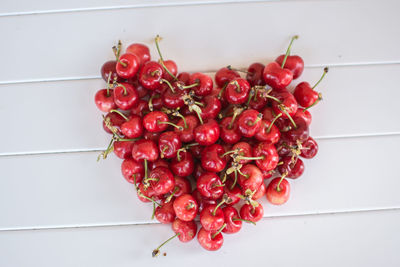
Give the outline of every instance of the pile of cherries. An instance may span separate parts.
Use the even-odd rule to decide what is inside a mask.
[[[320,80],[313,86],[306,82],[299,83],[291,94],[286,88],[303,73],[304,66],[302,58],[296,55],[290,55],[291,46],[297,35],[292,38],[286,53],[265,66],[261,63],[252,63],[246,71],[234,69],[230,66],[222,68],[216,72],[214,79],[205,73],[178,72],[175,61],[163,59],[159,46],[161,38],[157,35],[155,42],[159,57],[158,61],[151,60],[149,48],[143,44],[135,43],[128,46],[125,53],[121,54],[121,42],[113,48],[116,60],[107,61],[101,68],[101,75],[106,82],[106,88],[98,91],[95,96],[95,104],[103,113],[103,128],[113,136],[107,148],[99,157],[105,158],[113,151],[115,155],[123,160],[121,167],[122,173],[126,180],[134,185],[139,200],[153,204],[153,218],[164,224],[171,223],[175,235],[153,251],[153,256],[158,255],[160,247],[175,236],[182,242],[188,242],[196,236],[201,246],[208,250],[218,250],[223,244],[223,234],[233,234],[240,230],[243,222],[254,224],[263,217],[264,211],[259,199],[264,196],[271,204],[280,205],[289,200],[290,184],[287,178],[296,179],[304,173],[303,158],[309,159],[314,157],[318,150],[317,142],[308,134],[312,116],[308,110],[322,99],[320,93],[313,91],[327,72],[326,67]],[[201,228],[197,231],[198,224],[195,220],[198,215]],[[266,187],[265,181],[273,177]]]

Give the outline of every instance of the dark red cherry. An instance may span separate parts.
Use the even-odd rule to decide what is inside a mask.
[[[312,121],[312,117],[311,113],[307,110],[300,108],[299,107],[295,115],[293,116],[296,117],[300,117],[305,121],[308,126],[310,125]]]
[[[284,163],[278,166],[278,170],[281,174],[282,175],[287,174],[285,175],[288,179],[289,178],[295,179],[302,175],[304,171],[304,164],[303,162],[299,157],[293,158],[290,156],[285,156],[280,160]]]
[[[175,84],[174,84],[172,88],[173,89],[169,88],[163,92],[162,97],[162,101],[164,106],[171,109],[176,109],[184,106],[184,102],[183,97],[185,92],[184,91],[177,88]]]
[[[238,128],[241,134],[246,137],[253,137],[255,134],[259,129],[261,125],[262,113],[259,113],[257,110],[249,109],[241,113],[237,122],[238,124]]]
[[[137,104],[131,109],[131,114],[133,115],[137,115],[141,117],[143,117],[145,113],[151,112],[150,111],[148,107],[148,102],[147,102],[143,100],[139,100]]]
[[[304,63],[303,59],[299,56],[295,55],[289,55],[286,60],[284,67],[284,69],[290,70],[291,71],[293,75],[293,79],[297,79],[302,73],[304,69]],[[274,60],[281,66],[283,62],[285,55],[281,55]]]
[[[290,142],[295,143],[298,141],[302,142],[306,140],[309,136],[309,128],[306,122],[303,118],[299,117],[294,117],[293,119],[296,125],[296,127],[292,126],[291,124],[291,129],[287,131],[282,133],[282,138]]]
[[[114,101],[114,96],[113,91],[112,89],[106,90],[108,89],[100,89],[95,95],[95,103],[98,109],[104,112],[110,112],[111,110],[116,108],[116,105]]]
[[[250,108],[254,109],[261,112],[268,102],[268,100],[265,96],[264,98],[264,92],[261,90],[259,90],[255,89],[255,93],[251,100],[249,104]]]
[[[261,86],[265,85],[265,82],[263,78],[263,72],[265,67],[266,66],[261,63],[253,63],[248,67],[247,72],[246,78],[249,83],[251,87],[257,86]]]
[[[207,171],[210,172],[220,172],[225,168],[226,164],[227,163],[225,158],[223,155],[225,152],[224,148],[221,145],[217,144],[212,144],[212,145],[205,147],[202,152],[201,160],[202,168]]]
[[[309,138],[303,142],[300,156],[301,156],[304,158],[310,159],[313,158],[317,154],[318,150],[318,145],[316,141],[311,137],[307,137]]]
[[[162,159],[157,159],[156,161],[152,162],[150,162],[149,167],[150,170],[152,170],[158,167],[164,167],[169,168],[169,163],[166,161]]]
[[[256,160],[256,164],[261,170],[266,171],[270,171],[276,168],[277,165],[279,161],[279,156],[277,151],[274,145],[272,145],[267,142],[260,142],[255,149],[253,153],[254,157],[260,157],[263,159],[258,159]]]
[[[132,148],[134,144],[134,142],[128,141],[115,141],[113,145],[114,147],[113,151],[116,156],[122,159],[124,159],[131,158],[132,154]]]
[[[220,133],[220,131],[218,123],[213,119],[207,119],[203,124],[198,126],[194,129],[195,141],[201,145],[205,146],[213,144],[218,140]]]
[[[176,157],[172,159],[171,163],[170,164],[170,168],[171,170],[175,175],[184,177],[188,176],[192,174],[194,170],[194,162],[192,154],[188,151],[179,151]]]
[[[125,53],[119,57],[119,60],[116,66],[116,70],[118,75],[122,78],[127,79],[134,77],[137,73],[139,69],[139,64],[140,60],[136,55],[129,53]]]
[[[132,149],[132,155],[133,159],[140,162],[144,160],[153,161],[157,160],[159,155],[158,148],[155,142],[150,140],[142,139],[135,142]]]
[[[192,74],[189,81],[189,85],[198,84],[192,88],[197,96],[205,96],[210,94],[212,90],[213,86],[213,82],[211,77],[205,74],[201,73],[196,73]]]
[[[178,134],[172,131],[168,131],[161,133],[158,144],[161,158],[166,158],[168,159],[176,157],[177,151],[181,148],[182,144]]]
[[[250,85],[247,81],[247,80],[241,78],[237,78],[229,82],[225,88],[225,93],[224,98],[225,96],[226,101],[232,104],[242,104],[246,102],[249,96],[250,90]]]
[[[110,85],[111,84],[115,82],[122,82],[123,79],[117,75],[116,69],[117,61],[113,60],[112,60],[104,63],[101,68],[101,73],[103,80],[107,82],[110,81]],[[111,74],[111,77],[108,76]]]
[[[197,180],[197,189],[200,193],[203,196],[207,198],[216,199],[220,198],[223,194],[224,190],[223,189],[222,183],[219,177],[214,173],[209,172],[202,174]]]
[[[144,131],[143,138],[144,136],[144,139],[153,141],[157,143],[160,135],[160,132],[152,132]]]
[[[228,83],[234,79],[236,78],[240,78],[240,74],[235,71],[226,67],[225,67],[218,70],[215,75],[215,81],[217,85],[219,88],[223,88]]]
[[[263,118],[264,120],[273,121],[276,116],[276,115],[271,107],[265,107],[262,113],[263,113]]]
[[[240,139],[241,135],[238,129],[238,124],[233,121],[232,122],[233,117],[226,117],[220,121],[220,137],[224,142],[229,144],[233,144],[237,143]]]
[[[121,171],[125,179],[130,183],[134,184],[135,179],[136,179],[136,183],[140,183],[142,180],[144,176],[144,169],[143,164],[140,163],[131,158],[128,158],[123,161],[121,165]]]
[[[199,121],[196,116],[192,115],[188,115],[184,117],[186,118],[184,119],[180,119],[177,124],[179,126],[183,128],[175,128],[174,130],[179,136],[182,142],[188,143],[194,140],[194,129],[198,126],[199,122]]]
[[[177,77],[178,81],[180,81],[184,83],[184,85],[189,85],[190,75],[188,72],[181,72]]]
[[[128,110],[138,103],[139,99],[138,95],[134,87],[131,85],[127,83],[119,83],[114,89],[114,99],[115,103],[120,109],[124,110]]]
[[[152,61],[149,61],[144,64],[140,71],[139,76],[139,80],[143,87],[150,90],[154,90],[159,87],[160,87],[160,83],[164,71],[162,66],[156,62]]]
[[[127,53],[129,53],[133,54],[137,56],[139,60],[139,65],[141,66],[147,62],[151,60],[150,52],[149,48],[146,45],[138,43],[134,43],[134,44],[129,45],[126,50]]]

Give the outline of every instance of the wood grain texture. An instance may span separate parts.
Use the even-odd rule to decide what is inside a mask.
[[[150,257],[152,250],[173,234],[169,227],[164,225],[151,225],[50,230],[42,231],[19,231],[1,232],[0,245],[1,255],[0,266],[99,266],[194,266],[224,266],[228,263],[234,266],[251,266],[265,263],[271,266],[324,266],[329,267],[346,266],[359,267],[383,265],[389,267],[397,267],[400,263],[398,248],[400,244],[400,234],[398,227],[400,220],[400,210],[395,211],[365,212],[346,214],[307,216],[265,219],[259,222],[257,226],[244,225],[239,233],[234,235],[224,235],[224,245],[219,251],[209,252],[202,249],[196,239],[184,244],[176,240],[169,243],[162,251],[167,253],[166,257],[161,255],[157,258]]]
[[[157,33],[165,37],[162,46],[165,57],[175,59],[181,70],[192,71],[211,71],[225,65],[246,66],[255,61],[267,62],[284,52],[291,36],[297,33],[301,37],[292,49],[293,53],[301,55],[308,66],[388,63],[400,63],[400,53],[397,46],[400,41],[397,28],[392,26],[399,24],[398,1],[389,0],[384,3],[369,0],[361,3],[356,1],[308,1],[224,4],[124,9],[35,15],[31,16],[12,16],[0,18],[0,33],[7,37],[7,41],[0,44],[0,56],[5,64],[0,65],[0,83],[60,79],[70,79],[86,77],[98,77],[101,64],[112,57],[111,47],[119,38],[126,44],[136,41],[148,43],[154,52],[152,40]],[[379,16],[385,19],[372,19]],[[210,26],[205,28],[205,23]]]
[[[67,153],[43,155],[0,157],[0,168],[3,174],[0,180],[0,213],[3,217],[0,221],[0,229],[31,229],[52,227],[155,223],[150,220],[152,209],[151,205],[142,203],[136,198],[133,186],[125,181],[120,173],[121,160],[112,155],[104,162],[96,162],[97,153]],[[305,161],[305,172],[301,178],[290,181],[292,188],[290,201],[282,206],[272,206],[263,198],[265,216],[272,216],[325,213],[374,209],[400,208],[400,198],[397,193],[400,185],[398,177],[394,174],[392,166],[396,166],[400,147],[400,136],[333,139],[319,141],[320,151],[316,158]]]

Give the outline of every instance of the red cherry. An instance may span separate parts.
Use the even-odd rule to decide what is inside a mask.
[[[131,158],[132,156],[132,150],[134,143],[135,142],[127,141],[115,141],[113,145],[114,147],[114,149],[113,150],[115,155],[120,158],[123,159]]]
[[[233,117],[225,117],[220,123],[220,137],[224,142],[229,144],[233,144],[237,143],[240,139],[241,135],[238,129],[238,124],[233,122]]]
[[[276,116],[276,115],[271,107],[265,107],[262,113],[263,113],[263,119],[269,121],[271,121],[272,122]]]
[[[173,207],[177,217],[182,220],[185,221],[192,221],[196,216],[198,209],[198,205],[196,201],[191,194],[185,194],[176,198],[173,204]]]
[[[180,119],[177,124],[179,126],[183,128],[175,128],[174,130],[179,136],[182,142],[190,142],[194,140],[194,129],[198,126],[199,122],[199,121],[196,116],[192,115],[188,115],[183,118]]]
[[[246,78],[249,83],[251,87],[257,86],[261,86],[265,85],[265,82],[263,78],[263,73],[265,66],[261,63],[253,63],[248,67],[247,72]]]
[[[152,162],[150,162],[149,167],[150,170],[152,170],[158,167],[164,167],[169,168],[169,163],[166,161],[162,159],[157,159],[156,161]]]
[[[154,111],[145,115],[143,119],[143,125],[146,130],[150,132],[160,132],[164,131],[168,128],[168,124],[169,120],[168,116],[163,112],[159,111]]]
[[[198,241],[203,248],[210,251],[214,251],[219,249],[223,244],[223,237],[221,233],[218,233],[218,234],[214,236],[212,232],[207,231],[203,228],[201,228],[197,235]]]
[[[178,237],[181,242],[188,242],[192,240],[196,235],[197,230],[197,226],[195,222],[193,221],[185,221],[181,220],[177,217],[172,224],[172,228],[175,233],[179,233]]]
[[[193,175],[196,180],[203,174],[207,172],[202,168],[200,163],[198,163],[197,165],[196,163],[194,170]]]
[[[189,85],[190,75],[188,72],[181,72],[177,77],[177,79],[185,84],[185,85]]]
[[[126,138],[137,138],[142,136],[144,131],[143,129],[142,120],[140,116],[136,115],[131,115],[128,121],[124,122],[121,126],[121,131]]]
[[[177,151],[181,148],[182,144],[180,139],[177,133],[171,131],[167,131],[162,133],[159,138],[159,149],[161,158],[165,158],[164,157],[168,159],[176,157]]]
[[[125,179],[130,183],[134,184],[135,179],[136,183],[140,183],[142,180],[144,176],[144,168],[142,164],[130,158],[124,160],[121,165],[121,171]]]
[[[169,71],[171,73],[175,76],[177,75],[178,71],[177,64],[172,60],[166,60],[162,62],[165,64],[164,65]],[[170,81],[174,80],[174,76],[173,78],[169,73],[165,71],[163,74],[162,78],[166,80]]]
[[[300,56],[296,55],[289,55],[286,60],[286,62],[284,66],[284,69],[286,69],[290,70],[293,74],[293,79],[297,79],[302,73],[304,69],[304,62],[302,58]],[[285,55],[281,55],[275,59],[275,63],[276,62],[280,65],[282,65]]]
[[[238,177],[238,182],[244,192],[248,189],[254,192],[258,189],[263,182],[263,176],[261,170],[254,165],[250,164],[246,164],[248,165],[244,165],[241,169],[241,172]]]
[[[135,142],[132,149],[132,155],[133,159],[140,162],[144,160],[153,161],[157,160],[158,158],[159,153],[158,152],[158,148],[155,142],[150,140],[149,140],[142,139]]]
[[[191,189],[191,185],[188,179],[184,177],[180,177],[178,176],[176,177],[175,178],[175,188],[173,189],[173,193],[175,197],[178,197],[184,194],[190,194],[192,190]]]
[[[234,207],[224,207],[222,210],[224,215],[224,219],[226,224],[226,227],[221,231],[224,233],[231,234],[236,233],[240,230],[242,226],[242,222],[239,217],[239,215],[237,211]]]
[[[246,102],[249,96],[250,89],[250,85],[247,81],[247,80],[241,78],[237,78],[229,82],[225,88],[225,96],[226,101],[232,104],[242,104]]]
[[[259,202],[258,205],[254,207],[253,206],[249,204],[245,204],[241,207],[240,212],[240,216],[242,219],[254,222],[260,221],[263,216],[264,213],[263,208],[263,207]]]
[[[224,188],[224,194],[223,198],[226,197],[227,199],[225,203],[229,206],[235,205],[236,204],[240,201],[241,191],[237,184],[232,188],[233,183],[232,180],[228,180],[226,181],[226,185]]]
[[[176,217],[175,212],[173,208],[173,202],[171,201],[167,202],[166,203],[164,199],[161,204],[161,206],[158,206],[155,211],[155,218],[161,223],[166,224],[174,222]]]
[[[216,199],[220,198],[223,194],[224,192],[221,180],[220,179],[216,174],[211,172],[209,172],[202,174],[197,180],[197,189],[200,193],[203,196],[207,198]]]
[[[294,116],[294,117],[298,117],[302,118],[306,123],[308,127],[310,125],[312,121],[312,117],[311,113],[307,110],[300,108],[299,107],[295,115]]]
[[[138,103],[139,100],[138,95],[134,87],[131,85],[127,83],[120,83],[115,87],[113,92],[114,94],[114,99],[115,103],[120,109],[124,110],[128,110]]]
[[[317,154],[318,150],[318,145],[316,141],[311,137],[307,137],[309,138],[303,142],[300,156],[301,156],[304,158],[310,159],[313,158]]]
[[[194,158],[199,159],[201,158],[201,153],[204,147],[200,145],[196,145],[198,146],[191,146],[190,149],[189,149],[192,154]]]
[[[286,140],[289,142],[295,143],[298,141],[302,142],[306,140],[309,136],[309,128],[305,120],[300,117],[294,117],[293,120],[297,127],[293,127],[293,125],[291,125],[291,129],[287,131],[282,133],[282,139]]]
[[[266,171],[270,171],[276,168],[277,165],[279,161],[279,156],[277,151],[274,145],[272,145],[267,142],[260,142],[254,150],[253,155],[256,157],[262,157],[262,159],[258,159],[256,160],[256,164],[261,170]]]
[[[262,114],[257,111],[258,110],[248,109],[241,113],[237,122],[238,124],[238,128],[241,134],[246,137],[253,137],[255,134],[259,129],[261,125]]]
[[[177,157],[173,158],[170,164],[170,168],[175,175],[184,177],[188,176],[192,174],[194,170],[194,162],[192,154],[188,151],[180,151],[177,153]]]
[[[213,82],[211,77],[202,73],[195,73],[191,75],[189,82],[190,85],[194,84],[198,84],[192,88],[197,96],[205,96],[210,94],[212,90],[213,86]]]
[[[151,132],[145,131],[143,135],[144,139],[149,140],[156,142],[158,141],[160,134],[159,132]]]
[[[154,194],[154,190],[150,187],[145,187],[143,183],[140,183],[138,187],[137,195],[140,201],[145,202],[149,202],[151,201],[147,198],[153,198],[155,193]],[[140,195],[139,193],[140,191]],[[143,197],[142,195],[143,193]]]
[[[136,105],[131,109],[131,114],[133,115],[137,115],[141,117],[143,117],[145,113],[150,112],[149,108],[148,107],[148,102],[144,101],[145,100],[140,99]]]
[[[220,131],[218,123],[213,119],[208,119],[201,125],[200,125],[194,129],[195,141],[201,145],[205,146],[213,144],[218,140],[220,133]]]
[[[263,73],[263,78],[266,84],[277,90],[282,90],[286,88],[291,82],[293,78],[293,75],[291,71],[286,69],[282,69],[280,65],[279,66],[277,62],[272,62],[265,66]]]
[[[227,162],[224,156],[222,156],[225,152],[224,148],[221,145],[217,144],[213,144],[209,146],[208,146],[203,149],[201,158],[201,162],[203,169],[209,172],[221,172],[225,167]]]
[[[271,122],[266,120],[262,120],[260,129],[256,133],[254,137],[259,141],[263,141],[269,144],[274,144],[278,142],[281,136],[279,129],[274,125],[271,125]]]
[[[105,121],[108,121],[111,127],[115,128],[118,131],[116,132],[122,134],[120,129],[121,125],[127,120],[124,117],[117,113],[111,112],[104,117],[104,119],[102,123],[103,125],[103,129],[108,133],[112,134],[111,130],[107,127]]]
[[[205,96],[202,101],[204,105],[205,106],[201,107],[201,117],[204,119],[212,119],[216,117],[220,113],[221,107],[221,103],[219,99],[215,97],[211,96]]]
[[[265,106],[266,106],[268,102],[268,98],[264,97],[264,92],[261,90],[257,90],[256,88],[255,93],[256,94],[252,97],[250,102],[249,103],[249,107],[258,111],[262,111]]]
[[[290,186],[289,182],[285,179],[281,179],[281,177],[278,177],[273,179],[267,187],[266,192],[266,197],[268,201],[272,204],[276,205],[280,205],[286,203],[289,198],[290,194]],[[278,187],[278,183],[279,185],[279,190]]]
[[[224,222],[224,214],[221,208],[216,205],[206,205],[202,210],[200,214],[200,222],[203,228],[208,231],[213,232],[215,232],[223,226]]]
[[[218,87],[222,88],[223,87],[228,83],[234,79],[236,78],[240,78],[240,75],[236,71],[229,69],[226,67],[225,67],[218,70],[215,75],[215,81]]]
[[[282,158],[282,162],[284,163],[278,166],[278,170],[282,175],[286,174],[285,176],[288,178],[296,179],[302,175],[304,171],[304,165],[303,161],[299,158],[294,158],[293,161],[291,156],[287,156]]]
[[[285,118],[290,117],[288,116],[293,117],[297,111],[298,107],[298,106],[297,102],[294,97],[290,92],[286,91],[283,91],[279,92],[272,92],[271,95],[280,101],[280,103],[274,100],[272,102],[272,108],[274,112],[277,116],[279,115]]]
[[[104,112],[110,112],[111,110],[116,108],[116,103],[115,105],[113,91],[112,89],[100,89],[95,95],[95,103],[98,109]]]
[[[164,91],[161,98],[164,106],[171,109],[176,109],[184,106],[184,102],[183,97],[185,93],[183,90],[178,89],[176,83],[172,84],[172,89],[168,87],[168,89]]]
[[[162,195],[167,193],[174,189],[175,185],[175,180],[172,173],[171,172],[168,168],[162,167],[158,167],[151,171],[149,176],[150,184],[154,191],[156,195]]]
[[[118,62],[116,66],[116,71],[118,75],[122,78],[127,79],[134,77],[137,73],[139,69],[139,59],[136,55],[129,53],[127,53],[120,56]]]
[[[112,60],[104,63],[101,68],[101,74],[104,81],[109,82],[111,84],[115,82],[121,82],[122,80],[122,78],[117,75],[116,69],[117,61],[113,60]],[[111,73],[111,77],[110,75]]]
[[[253,150],[250,144],[246,142],[238,142],[240,143],[236,143],[232,148],[232,150],[239,150],[239,154],[242,159],[240,159],[239,164],[246,164],[250,162],[251,160],[245,158],[252,157],[253,153]]]
[[[127,53],[129,53],[133,54],[137,56],[139,60],[139,65],[141,66],[145,63],[149,61],[151,58],[149,49],[146,45],[138,43],[134,43],[134,44],[129,45],[126,50]]]
[[[266,192],[266,187],[264,183],[263,182],[252,197],[253,200],[257,200],[264,196]]]
[[[144,87],[150,90],[154,90],[159,87],[160,87],[160,82],[162,78],[163,72],[163,67],[159,64],[158,63],[153,61],[149,61],[144,64],[140,71],[139,76],[139,80],[143,87]]]
[[[197,189],[194,189],[192,193],[192,195],[196,200],[199,206],[199,211],[201,212],[204,207],[208,205],[212,204],[212,205],[217,203],[217,200],[207,198],[201,195]]]
[[[296,86],[293,94],[297,101],[299,105],[300,105],[307,108],[314,104],[315,102],[320,100],[321,98],[318,92],[314,91],[311,87],[311,85],[307,82],[301,82]]]

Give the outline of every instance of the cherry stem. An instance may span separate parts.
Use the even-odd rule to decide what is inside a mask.
[[[169,81],[165,79],[160,79],[160,83],[166,83],[173,93],[175,93],[175,91],[173,87]]]
[[[179,117],[183,120],[184,124],[184,128],[187,129],[188,127],[186,120],[186,119],[183,115],[176,111],[171,114],[174,116]]]
[[[142,138],[134,138],[130,139],[126,138],[118,138],[117,141],[131,141],[132,142],[140,140]]]
[[[221,155],[221,157],[224,157],[230,154],[236,153],[239,151],[236,149],[234,150],[228,151]]]
[[[225,222],[220,229],[211,236],[212,239],[214,239],[217,235],[221,233],[224,228],[225,228],[227,224]]]
[[[116,59],[118,63],[119,63],[125,68],[126,68],[128,64],[124,62],[120,61],[119,57]]]
[[[253,126],[257,124],[262,118],[262,113],[259,113],[257,116],[257,118],[254,122],[250,121],[247,123],[249,126]]]
[[[113,109],[109,112],[113,113],[117,113],[118,114],[122,117],[127,121],[129,121],[129,118],[121,112],[117,110]]]
[[[170,241],[176,237],[180,235],[180,233],[176,233],[176,234],[165,241],[159,246],[155,249],[154,249],[152,253],[152,257],[155,257],[159,255],[160,253],[160,248]]]
[[[256,223],[252,221],[239,218],[233,218],[232,221],[242,221],[248,223],[252,223],[250,224],[256,225]]]
[[[189,89],[197,86],[200,84],[197,82],[195,83],[190,85],[184,86],[182,85],[178,87],[183,90],[185,89]]]
[[[179,191],[179,187],[177,186],[176,185],[172,193],[166,198],[165,203],[166,203],[170,202],[174,195]]]
[[[282,109],[282,112],[286,113],[285,114],[289,119],[295,128],[297,128],[297,126],[290,114],[288,113],[285,107]]]
[[[235,108],[234,111],[231,121],[228,126],[228,129],[232,129],[234,121],[235,121],[236,117],[242,113],[243,109],[241,108]]]
[[[177,125],[171,122],[167,121],[157,121],[157,124],[165,124],[170,125],[180,130],[183,130],[183,127]]]
[[[121,48],[122,44],[120,39],[117,44],[117,46],[113,46],[112,49],[117,60],[118,60],[119,56],[120,57]]]
[[[184,150],[182,149],[178,149],[177,152],[177,159],[179,163],[181,161],[180,152]]]
[[[296,36],[293,36],[287,49],[284,59],[282,63],[281,68],[284,68],[287,58],[288,57],[290,53],[291,47],[295,39],[298,39],[298,35],[294,35]]]
[[[155,95],[156,94],[152,94],[150,97],[149,101],[148,102],[148,106],[150,111],[153,111],[153,106],[152,102]]]
[[[318,85],[323,79],[328,72],[329,68],[327,66],[326,68],[325,66],[324,71],[322,75],[318,81],[317,82],[312,88],[313,89],[318,86]]]
[[[254,90],[255,89],[251,88],[248,99],[246,104],[248,107],[254,95]]]
[[[160,58],[160,62],[165,71],[172,77],[175,81],[178,80],[176,76],[172,74],[166,66],[165,66],[163,57],[162,56],[159,46],[159,42],[161,39],[161,38],[158,34],[155,38],[155,40],[156,48]]]
[[[164,154],[165,152],[168,148],[168,146],[164,146],[162,150],[161,151],[161,158],[164,158]]]
[[[249,175],[248,174],[244,174],[243,171],[242,173],[240,169],[238,169],[237,172],[241,175],[247,178],[249,178]]]
[[[276,121],[276,120],[282,116],[282,113],[281,113],[277,115],[271,122],[268,128],[267,129],[267,133],[269,133],[270,132],[272,127]]]
[[[203,103],[195,101],[194,104],[199,105],[197,106],[204,107],[205,105]]]
[[[151,218],[151,220],[154,220],[155,215],[156,207],[155,203],[153,201],[153,210]]]
[[[238,173],[236,169],[234,172],[234,181],[231,186],[230,189],[231,190],[233,190],[237,182],[238,177]]]
[[[119,86],[123,87],[124,91],[124,95],[126,96],[127,95],[127,91],[126,87],[122,84],[117,84],[117,86]]]
[[[308,107],[303,109],[303,113],[304,112],[309,109],[316,105],[316,103],[317,105],[319,101],[322,100],[322,97],[319,93],[319,96],[317,100],[311,105]]]
[[[230,70],[236,71],[239,72],[245,73],[250,75],[251,73],[247,71],[241,70],[234,68],[233,69],[231,65],[228,65],[226,68]]]
[[[142,197],[150,201],[154,204],[160,207],[162,206],[158,203],[152,198],[146,196],[139,190],[138,189],[138,194]]]
[[[195,207],[194,206],[194,205],[191,201],[185,208],[187,209],[185,210],[189,210]]]
[[[219,93],[218,94],[218,99],[221,99],[223,93],[225,89],[228,84],[228,83],[227,81],[221,89]]]
[[[144,159],[144,170],[145,168],[144,172],[145,170],[144,180],[147,180],[148,179],[147,175],[148,177],[148,166],[147,159]]]
[[[262,160],[266,157],[263,156],[255,157],[246,157],[240,156],[236,159],[241,160]]]
[[[276,187],[277,192],[280,192],[281,191],[280,186],[281,183],[286,176],[288,174],[285,172],[282,176],[277,185],[277,189]]]
[[[221,200],[217,205],[213,211],[212,214],[214,217],[216,214],[217,209],[225,203],[225,200]]]
[[[272,99],[280,104],[282,103],[280,100],[275,97],[268,95],[264,96],[271,99]]]
[[[110,97],[110,91],[109,93],[110,87],[109,89],[110,85],[110,83],[109,85],[112,73],[112,71],[110,71],[107,79],[107,88],[106,86],[107,93],[107,97]]]
[[[105,151],[104,151],[101,153],[100,154],[97,159],[98,162],[102,156],[104,160],[105,159],[106,159],[108,154],[113,150],[113,146],[114,138],[111,138],[111,140]]]

